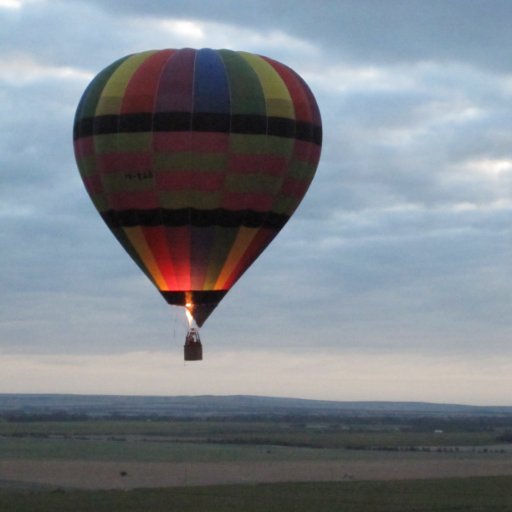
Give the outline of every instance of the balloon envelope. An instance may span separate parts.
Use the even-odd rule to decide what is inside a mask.
[[[74,126],[74,146],[77,163],[87,191],[103,219],[122,245],[170,304],[187,306],[200,327],[226,293],[287,222],[308,189],[319,161],[321,142],[321,120],[315,99],[305,82],[288,67],[268,58],[244,52],[206,49],[167,49],[133,54],[116,61],[98,74],[85,91],[77,109]]]

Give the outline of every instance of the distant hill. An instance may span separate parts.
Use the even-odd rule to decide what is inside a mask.
[[[481,416],[512,415],[512,407],[498,406],[474,406],[451,404],[440,404],[417,402],[382,402],[374,401],[345,402],[241,395],[227,396],[132,396],[98,395],[36,394],[0,394],[0,415],[53,415],[57,413],[97,417],[106,416],[157,416],[175,418],[242,417],[264,416],[268,417],[301,416],[452,416],[477,415]]]

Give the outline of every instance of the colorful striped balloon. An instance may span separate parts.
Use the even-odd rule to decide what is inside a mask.
[[[308,189],[319,161],[321,142],[321,121],[318,108],[310,89],[296,73],[284,65],[268,58],[244,52],[206,49],[187,49],[149,51],[130,55],[115,62],[99,73],[85,91],[77,109],[74,126],[74,144],[77,163],[87,191],[103,219],[122,245],[170,304],[187,306],[200,327],[226,293],[287,222]]]

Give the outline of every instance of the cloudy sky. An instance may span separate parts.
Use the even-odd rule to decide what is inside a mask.
[[[512,405],[512,229],[512,3],[508,0],[261,0],[257,1],[147,0],[0,0],[0,392],[56,392],[140,394],[251,394],[345,400],[407,400]],[[96,73],[121,56],[150,48],[228,48],[264,54],[287,64],[303,75],[317,97],[324,123],[324,145],[319,169],[309,192],[293,219],[218,307],[202,330],[205,361],[185,364],[181,356],[186,324],[183,311],[169,307],[111,236],[86,196],[73,157],[71,136],[74,111],[83,90]]]

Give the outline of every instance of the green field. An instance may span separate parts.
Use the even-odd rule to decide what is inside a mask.
[[[431,453],[449,452],[453,458],[460,454],[477,456],[485,450],[489,456],[500,456],[507,447],[506,443],[497,444],[497,431],[458,431],[438,433],[430,432],[400,432],[396,428],[349,431],[335,428],[331,425],[300,425],[284,422],[152,421],[117,420],[103,421],[90,420],[86,421],[22,422],[0,422],[0,459],[64,459],[81,460],[202,462],[243,461],[347,460],[375,458],[375,452],[379,452],[379,458],[392,460],[398,457],[428,457]]]
[[[282,462],[327,461],[355,463],[385,463],[385,471],[396,463],[410,462],[415,467],[434,463],[434,476],[438,476],[437,464],[446,461],[478,462],[508,464],[512,451],[503,437],[503,432],[511,432],[507,424],[490,425],[485,422],[460,421],[444,424],[445,429],[433,429],[431,424],[407,423],[403,419],[352,423],[348,428],[342,421],[234,420],[138,420],[122,418],[112,418],[102,420],[26,421],[0,420],[0,463],[13,460],[38,461],[70,461],[206,463],[241,463]],[[58,484],[34,484],[35,480],[11,482],[0,474],[0,512],[133,511],[149,512],[170,511],[273,511],[412,512],[512,512],[512,476],[380,481],[357,481],[347,474],[340,482],[250,484],[192,487],[84,491],[67,488]]]
[[[321,425],[308,426],[282,422],[157,421],[111,420],[23,422],[0,422],[0,459],[53,459],[158,462],[162,461],[188,462],[332,460],[362,460],[375,457],[377,451],[380,459],[393,460],[399,457],[424,458],[446,451],[452,457],[473,455],[477,457],[485,451],[488,456],[500,457],[507,447],[506,443],[497,444],[497,432],[493,430],[479,431],[459,431],[438,433],[428,432],[400,432],[396,428],[349,431]]]
[[[441,434],[433,431],[403,431],[396,425],[376,427],[360,426],[356,429],[346,429],[335,424],[299,424],[282,421],[249,422],[207,421],[154,421],[118,420],[102,421],[90,420],[88,421],[54,421],[14,422],[0,421],[0,437],[21,439],[26,438],[39,439],[55,437],[78,439],[93,436],[109,437],[113,441],[123,441],[128,437],[138,436],[150,439],[164,438],[179,442],[201,442],[235,444],[293,446],[312,448],[380,449],[438,446],[479,446],[496,444],[499,431],[495,429],[465,430],[461,428],[451,431],[445,431]]]
[[[165,489],[122,491],[68,491],[8,492],[0,490],[0,512],[110,512],[115,511],[132,512],[230,512],[235,510],[245,512],[263,511],[268,512],[505,512],[512,511],[512,477],[479,478],[409,481],[278,484],[196,487]]]

